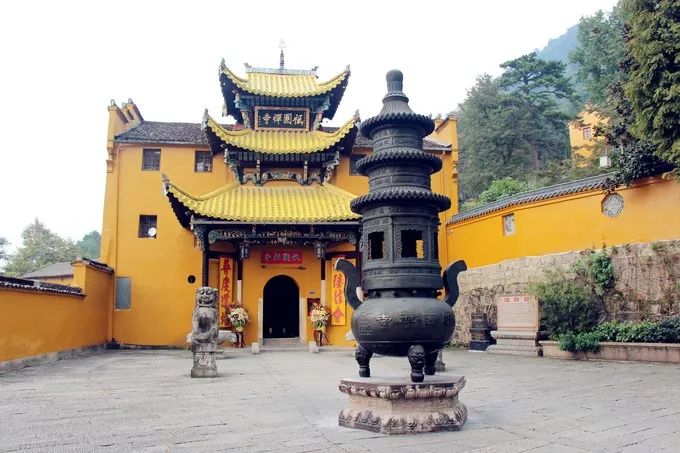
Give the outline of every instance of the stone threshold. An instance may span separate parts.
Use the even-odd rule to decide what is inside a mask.
[[[40,355],[13,359],[4,361],[0,361],[0,374],[11,371],[19,370],[23,368],[37,366],[67,359],[83,357],[95,354],[100,353],[106,349],[106,343],[97,345],[87,346],[60,351],[52,352]]]
[[[670,363],[680,364],[680,344],[666,343],[635,343],[613,342],[601,342],[597,352],[575,352],[563,351],[559,349],[559,342],[553,341],[540,341],[543,351],[544,357],[577,360],[592,360],[611,361],[634,362],[647,362]]]

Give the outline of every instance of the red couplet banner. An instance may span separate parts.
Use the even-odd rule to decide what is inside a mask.
[[[282,251],[261,251],[261,264],[302,264],[302,251],[298,250],[284,250]]]

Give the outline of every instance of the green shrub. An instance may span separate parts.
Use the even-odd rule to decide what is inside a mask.
[[[618,321],[610,321],[598,325],[595,331],[599,334],[600,341],[609,342],[615,342],[619,331],[619,327],[622,323]]]
[[[588,289],[577,283],[566,279],[555,274],[551,274],[547,281],[533,285],[531,289],[540,302],[540,311],[542,324],[552,339],[568,332],[583,332],[591,330],[595,325],[598,317],[599,311],[592,295]]]
[[[657,322],[651,322],[647,321],[636,323],[627,323],[615,321],[600,324],[595,330],[600,337],[600,341],[621,342],[631,342],[654,343],[658,342],[669,343],[680,343],[680,316],[676,316]]]
[[[667,318],[661,321],[657,325],[657,334],[660,342],[671,343],[680,343],[680,316],[675,316],[673,317]]]
[[[569,332],[561,335],[559,338],[559,346],[561,350],[573,352],[596,352],[599,347],[599,336],[597,332],[587,332],[575,333]]]
[[[612,260],[605,250],[599,250],[601,251],[591,253],[587,259],[588,275],[594,287],[596,293],[601,296],[608,290],[613,287],[615,282],[614,271]]]

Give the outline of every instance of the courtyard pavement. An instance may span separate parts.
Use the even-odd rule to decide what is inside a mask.
[[[114,351],[0,374],[0,451],[212,451],[343,452],[368,451],[479,452],[680,451],[680,365],[571,361],[490,355],[459,350],[445,351],[446,372],[466,375],[467,385],[460,398],[469,408],[469,420],[460,432],[391,437],[337,427],[337,416],[347,398],[336,389],[340,377],[357,375],[351,351],[298,352],[269,352],[258,355],[228,351],[218,365],[221,376],[216,379],[191,379],[188,374],[192,363],[190,351]],[[371,362],[374,375],[408,371],[407,359],[377,357]]]

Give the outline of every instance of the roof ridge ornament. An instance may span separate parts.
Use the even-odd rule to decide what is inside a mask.
[[[283,71],[284,67],[284,56],[285,42],[283,38],[279,40],[280,56],[280,70]]]

